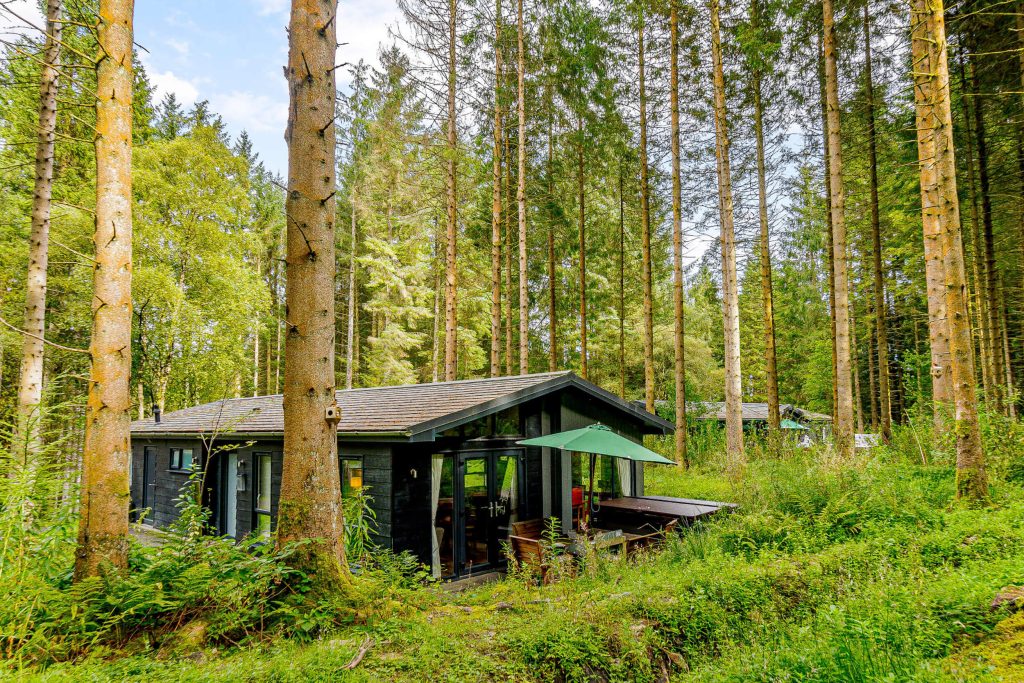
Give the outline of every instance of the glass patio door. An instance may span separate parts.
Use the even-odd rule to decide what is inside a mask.
[[[501,451],[497,452],[467,452],[459,455],[459,468],[461,483],[459,526],[461,541],[460,574],[467,574],[495,568],[503,562],[502,545],[509,535],[511,523],[519,520],[520,497],[520,478],[519,451]]]

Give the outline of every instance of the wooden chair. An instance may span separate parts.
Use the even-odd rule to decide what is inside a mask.
[[[529,538],[510,534],[509,539],[515,560],[520,566],[528,567],[539,576],[542,584],[548,583],[548,571],[552,567],[543,544],[539,539]]]
[[[511,535],[527,539],[540,540],[543,536],[545,528],[545,520],[539,519],[525,520],[511,523]]]

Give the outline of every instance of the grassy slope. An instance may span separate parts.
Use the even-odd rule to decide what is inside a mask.
[[[395,595],[360,624],[313,643],[278,641],[219,651],[195,646],[184,637],[159,652],[55,666],[21,676],[41,680],[324,680],[344,677],[353,680],[657,680],[666,673],[681,681],[816,680],[996,680],[1014,664],[1001,643],[1020,642],[1020,624],[977,645],[1002,617],[987,608],[993,594],[1003,586],[1024,581],[1024,495],[1017,485],[999,484],[994,508],[978,511],[950,509],[953,473],[946,467],[886,464],[877,459],[846,466],[802,457],[788,461],[764,460],[752,463],[742,484],[734,489],[712,463],[692,473],[650,467],[646,486],[651,493],[738,501],[741,511],[673,541],[661,553],[627,564],[611,558],[592,562],[580,576],[541,589],[513,579],[455,595],[429,588]],[[374,644],[354,671],[342,670],[368,637]]]

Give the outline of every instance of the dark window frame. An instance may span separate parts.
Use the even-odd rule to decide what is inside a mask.
[[[346,496],[346,489],[351,490],[345,476],[345,467],[344,463],[347,461],[351,462],[358,463],[359,476],[360,480],[360,491],[366,487],[365,480],[365,464],[363,455],[349,455],[339,455],[339,471],[341,490],[343,497]]]
[[[253,451],[253,476],[254,482],[252,500],[252,527],[253,533],[259,536],[266,537],[274,531],[275,526],[273,514],[273,487],[272,483],[273,477],[273,453],[269,451]],[[270,462],[270,474],[268,483],[267,498],[268,505],[264,508],[259,507],[260,489],[263,484],[262,463],[264,457]],[[265,516],[267,520],[266,533],[261,532],[260,521]]]
[[[190,474],[200,466],[199,458],[196,457],[196,449],[189,447],[169,447],[169,456],[168,467],[169,471],[179,473]],[[190,454],[190,464],[186,467],[183,465],[184,459],[184,454],[187,450]]]

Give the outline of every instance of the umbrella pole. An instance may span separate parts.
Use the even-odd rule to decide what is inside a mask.
[[[596,458],[596,454],[592,453],[590,455],[589,487],[587,511],[586,517],[588,526],[591,526],[592,522],[593,501],[594,489]]]

